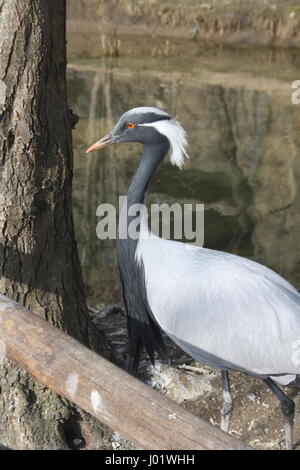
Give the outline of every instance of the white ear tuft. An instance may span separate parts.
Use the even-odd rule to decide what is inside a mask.
[[[141,125],[146,126],[151,126],[155,128],[158,132],[168,138],[170,145],[170,152],[171,150],[170,160],[173,165],[177,165],[180,169],[183,166],[185,157],[190,158],[186,152],[186,148],[188,144],[187,139],[187,135],[186,131],[182,128],[181,124],[175,119],[167,120],[166,119],[154,122]]]

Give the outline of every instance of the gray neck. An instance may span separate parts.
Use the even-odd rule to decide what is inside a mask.
[[[169,149],[169,144],[166,140],[166,143],[152,144],[144,145],[143,153],[137,170],[131,183],[127,194],[128,200],[128,207],[133,204],[140,203],[144,203],[146,198],[146,194],[148,187],[150,181],[158,166],[162,160]]]
[[[122,242],[123,248],[130,246],[135,249],[137,241],[136,239],[131,240],[128,235],[128,227],[130,223],[137,216],[129,216],[128,213],[130,206],[137,204],[146,204],[146,194],[149,183],[159,164],[169,149],[169,144],[166,140],[166,143],[144,145],[144,150],[139,165],[128,190],[127,197],[127,203],[126,208],[123,208],[120,215],[118,233],[118,240]]]

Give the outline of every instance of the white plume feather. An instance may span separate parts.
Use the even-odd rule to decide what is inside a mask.
[[[153,127],[161,134],[168,138],[170,145],[171,149],[170,160],[173,165],[177,165],[180,169],[183,166],[185,157],[190,158],[186,152],[186,148],[188,144],[187,139],[187,134],[179,122],[175,119],[170,120],[162,120],[150,123],[142,124],[140,125],[144,126],[148,126]]]

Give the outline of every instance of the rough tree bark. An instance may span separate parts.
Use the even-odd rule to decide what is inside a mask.
[[[105,354],[105,345],[90,326],[88,318],[83,285],[74,234],[71,199],[72,165],[72,143],[71,139],[72,115],[68,107],[66,93],[65,0],[0,0],[0,170],[0,292],[12,298],[86,344]],[[75,438],[84,439],[88,429],[86,417],[68,403],[37,384],[18,367],[4,359],[0,367],[0,443],[13,448],[55,449],[72,447]]]

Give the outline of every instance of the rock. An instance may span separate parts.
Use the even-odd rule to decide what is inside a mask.
[[[155,363],[155,367],[151,366],[149,372],[151,386],[162,391],[170,398],[178,403],[188,400],[195,400],[201,397],[207,397],[212,393],[213,389],[211,382],[216,376],[216,374],[206,371],[203,367],[203,373],[199,374],[192,371],[188,371],[183,369],[179,369],[159,363]]]
[[[207,3],[203,3],[198,6],[203,9],[210,10],[214,9],[214,6],[211,4]]]
[[[133,443],[123,438],[119,433],[115,432],[113,433],[112,444],[112,448],[115,450],[139,450],[137,446]]]

